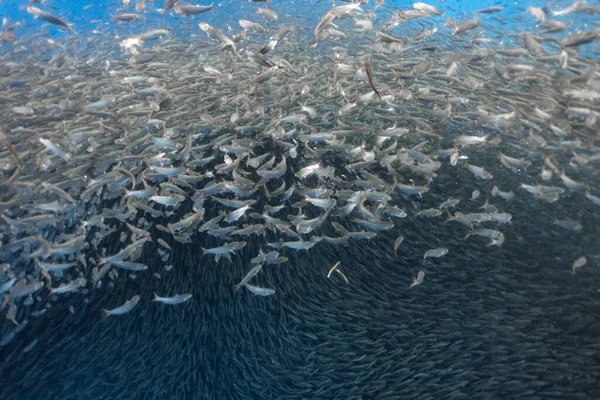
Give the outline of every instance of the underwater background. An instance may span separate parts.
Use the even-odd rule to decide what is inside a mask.
[[[324,0],[253,2],[244,0],[214,2],[212,10],[185,17],[182,0],[166,11],[166,0],[148,1],[136,10],[136,2],[46,0],[42,4],[5,0],[0,3],[0,15],[5,19],[0,47],[0,163],[1,306],[0,327],[0,399],[594,399],[600,397],[600,122],[600,74],[595,70],[600,52],[600,2],[558,1],[430,1],[436,12],[406,1],[365,2],[343,11],[334,8],[352,3]],[[103,260],[132,244],[138,246],[110,268],[102,270]],[[274,289],[257,295],[250,287],[235,287],[255,265],[263,265],[250,282],[255,290]],[[128,313],[110,315],[102,310],[114,310],[136,296],[140,300]],[[151,300],[159,296],[191,295],[190,299],[173,305]],[[575,32],[596,32],[580,45],[562,41]],[[463,32],[447,19],[480,21]],[[154,29],[168,30],[141,41],[135,35]],[[26,7],[38,7],[66,24],[59,24]],[[229,227],[254,229],[249,233],[211,232]],[[558,20],[566,26],[554,33],[543,22]],[[327,35],[316,29],[333,10],[340,13],[324,24]],[[254,21],[266,28],[241,28],[239,20]],[[190,217],[198,217],[179,231],[171,225]],[[276,250],[277,262],[253,259]],[[140,15],[126,23],[112,17],[128,13]],[[267,7],[278,15],[276,20],[255,11]],[[127,77],[147,77],[143,84],[124,82]],[[537,20],[530,8],[538,6],[546,21]],[[155,187],[151,197],[130,192]],[[541,48],[524,43],[528,31]],[[281,37],[274,36],[281,26],[294,26]],[[210,251],[235,242],[240,248]],[[48,291],[77,282],[63,293]],[[60,246],[79,238],[75,249]],[[201,228],[215,217],[216,225]]]

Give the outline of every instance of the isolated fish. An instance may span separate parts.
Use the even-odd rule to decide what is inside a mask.
[[[256,295],[261,296],[267,296],[275,294],[275,290],[270,288],[266,288],[254,286],[247,283],[243,285],[251,292]]]
[[[103,309],[103,313],[105,317],[108,317],[112,315],[120,315],[125,314],[131,311],[138,303],[140,299],[140,295],[136,295],[122,305],[116,308],[111,310],[107,309]]]
[[[176,13],[183,16],[189,16],[198,15],[213,10],[213,4],[212,2],[209,6],[197,5],[184,5],[174,7]]]
[[[410,283],[409,289],[422,283],[423,283],[425,274],[424,271],[419,271],[416,278],[415,278],[411,284]]]
[[[36,18],[57,26],[64,28],[72,32],[72,25],[65,22],[56,17],[51,14],[36,7],[32,6],[26,7],[26,11],[31,14]]]
[[[173,305],[175,305],[180,304],[189,300],[192,296],[192,294],[185,294],[177,295],[169,297],[161,297],[154,293],[154,297],[152,301],[153,302],[160,302],[164,304]]]
[[[446,248],[441,247],[439,248],[433,249],[426,251],[423,258],[424,260],[428,258],[434,257],[435,258],[441,257],[447,254],[448,254],[449,250]]]

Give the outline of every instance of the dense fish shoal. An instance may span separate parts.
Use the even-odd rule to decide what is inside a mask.
[[[102,14],[93,3],[79,11],[96,15],[88,24],[43,2],[13,9],[3,21],[0,37],[0,187],[0,340],[1,374],[17,384],[0,385],[0,393],[9,398],[370,398],[472,398],[494,393],[501,397],[588,398],[596,396],[598,373],[582,366],[598,363],[597,320],[600,202],[600,92],[598,7],[584,2],[561,2],[545,8],[493,7],[457,12],[450,5],[417,3],[400,7],[382,1],[312,2],[311,12],[294,3],[251,1],[231,13],[227,5],[137,0],[113,4]]]

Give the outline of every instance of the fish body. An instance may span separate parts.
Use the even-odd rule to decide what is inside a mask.
[[[237,291],[259,273],[262,269],[263,264],[261,263],[259,264],[258,264],[248,271],[248,272],[239,283],[235,285],[234,290],[235,291]],[[266,256],[265,259],[266,261]]]
[[[203,255],[207,254],[220,255],[224,255],[241,249],[246,246],[245,240],[240,242],[231,242],[225,245],[219,247],[213,248],[208,249],[202,248],[203,252]]]
[[[424,271],[419,271],[416,278],[413,281],[409,287],[409,289],[413,287],[421,284],[424,280],[424,275],[425,275]]]
[[[107,309],[103,309],[103,313],[105,317],[108,317],[112,315],[121,315],[125,314],[129,312],[139,303],[140,297],[139,295],[134,295],[131,299],[127,301],[122,305],[116,308],[111,310]]]
[[[245,283],[244,285],[249,291],[258,296],[269,296],[274,294],[275,290],[271,288],[265,288],[252,285]]]
[[[175,305],[183,303],[191,299],[192,295],[193,294],[185,294],[177,295],[169,297],[161,297],[154,293],[154,297],[152,301],[153,302],[159,302],[165,304],[171,305]]]
[[[53,294],[59,294],[71,292],[75,291],[81,287],[85,286],[85,285],[87,281],[84,277],[80,277],[69,283],[58,287],[52,288],[50,288],[50,293]]]
[[[441,248],[431,249],[425,252],[423,259],[432,258],[438,258],[448,254],[449,250],[447,248],[439,247]]]
[[[33,6],[26,7],[26,11],[31,14],[36,18],[57,26],[65,28],[71,32],[71,24],[66,23],[58,18],[49,13],[38,8]]]
[[[212,2],[209,6],[195,5],[183,5],[175,7],[175,12],[180,15],[185,16],[193,16],[201,14],[213,10],[213,4]]]

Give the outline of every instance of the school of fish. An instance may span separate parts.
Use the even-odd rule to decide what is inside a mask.
[[[206,22],[220,13],[217,4],[195,5],[177,1],[139,1],[110,9],[111,30],[88,33],[43,4],[23,6],[23,21],[35,25],[35,32],[19,35],[24,23],[4,19],[1,34],[0,83],[3,112],[0,128],[0,278],[1,310],[9,323],[3,325],[0,344],[6,347],[31,319],[51,311],[65,296],[92,296],[95,291],[109,291],[145,273],[167,281],[172,269],[184,268],[173,255],[176,248],[187,247],[202,254],[203,265],[193,268],[224,268],[238,258],[248,270],[230,285],[232,295],[242,289],[256,296],[277,296],[278,288],[258,280],[265,269],[287,264],[291,253],[306,251],[308,257],[323,246],[345,246],[383,238],[391,260],[411,245],[411,236],[402,231],[405,219],[455,226],[456,240],[497,248],[519,235],[517,230],[504,231],[514,221],[506,206],[517,198],[544,206],[580,198],[600,210],[600,72],[598,66],[600,27],[569,26],[567,17],[576,14],[596,15],[600,9],[578,1],[566,9],[530,8],[521,18],[523,31],[509,38],[485,21],[503,16],[503,7],[485,8],[462,20],[444,17],[444,10],[419,2],[406,9],[391,8],[382,1],[336,2],[308,30],[278,2],[254,2],[255,12],[236,22],[224,17],[221,25]],[[117,295],[96,312],[112,319],[156,302],[172,305],[198,301],[191,293],[164,293],[159,286],[140,294]],[[406,289],[435,284],[423,279],[455,254],[456,243],[435,242],[419,249],[422,261],[406,271]],[[594,227],[582,225],[582,216],[575,210],[567,216],[547,221],[549,227],[571,235],[592,234]],[[186,20],[189,38],[180,38],[159,18],[156,26],[143,22],[150,15]],[[587,256],[574,251],[564,269],[575,274],[590,267]],[[461,197],[444,197],[447,185],[458,187]],[[150,257],[160,258],[161,270],[139,261]],[[342,264],[332,269],[349,284]]]

